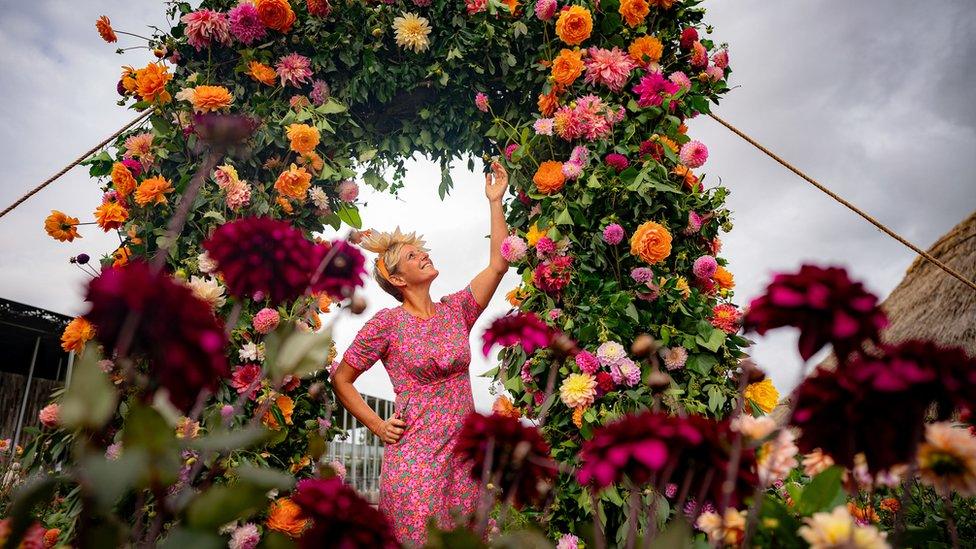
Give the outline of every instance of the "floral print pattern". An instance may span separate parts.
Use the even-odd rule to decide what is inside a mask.
[[[402,438],[396,443],[385,447],[380,483],[380,509],[392,520],[397,539],[406,546],[422,546],[426,541],[426,523],[432,516],[442,528],[454,526],[454,513],[459,517],[469,516],[475,510],[479,485],[471,478],[466,464],[453,454],[453,446],[465,416],[474,409],[469,370],[471,355],[469,337],[472,326],[482,311],[469,286],[434,303],[435,314],[429,319],[416,318],[401,307],[382,309],[364,325],[343,357],[344,361],[357,370],[364,371],[381,359],[390,377],[396,394],[395,405],[406,425]]]

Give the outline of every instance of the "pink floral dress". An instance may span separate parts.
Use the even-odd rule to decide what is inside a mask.
[[[380,483],[380,508],[391,519],[397,539],[403,544],[421,546],[426,542],[426,525],[429,517],[435,517],[440,527],[453,527],[452,510],[466,516],[474,512],[478,495],[478,484],[470,478],[469,468],[453,454],[453,446],[465,416],[474,409],[469,370],[471,355],[469,337],[472,326],[482,311],[469,286],[434,303],[435,313],[429,320],[415,317],[401,307],[382,309],[364,325],[342,359],[354,368],[363,372],[381,359],[392,381],[396,395],[395,405],[407,425],[399,442],[385,447]]]

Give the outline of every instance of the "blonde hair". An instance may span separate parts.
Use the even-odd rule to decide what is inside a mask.
[[[425,246],[425,241],[414,232],[403,233],[398,226],[392,233],[376,231],[371,229],[364,232],[360,245],[363,248],[378,255],[374,263],[374,277],[382,289],[399,301],[403,302],[403,292],[389,280],[389,277],[396,273],[400,257],[400,251],[404,245],[412,245],[425,252],[429,251]]]

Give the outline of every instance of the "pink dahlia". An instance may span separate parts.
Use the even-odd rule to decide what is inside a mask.
[[[44,427],[51,428],[55,428],[58,426],[60,417],[60,408],[58,403],[52,403],[41,409],[38,415],[38,419]]]
[[[735,306],[728,304],[721,304],[714,307],[712,311],[711,324],[715,327],[729,334],[735,334],[739,329],[739,325],[741,317],[741,313]]]
[[[654,73],[644,74],[638,84],[633,87],[632,91],[638,95],[638,105],[642,107],[658,106],[662,105],[664,97],[675,94],[679,89],[678,85],[666,79],[659,73]],[[672,109],[676,106],[672,102]]]
[[[623,171],[629,167],[629,161],[626,156],[618,153],[611,153],[606,155],[605,159],[605,163],[619,173]]]
[[[339,185],[337,189],[340,200],[344,202],[351,203],[355,201],[358,198],[359,190],[358,184],[352,180],[344,180]]]
[[[724,71],[720,68],[716,66],[708,66],[704,72],[708,78],[712,82],[718,82],[724,78]]]
[[[516,235],[511,235],[504,239],[500,246],[500,251],[504,259],[510,263],[514,263],[524,258],[527,250],[527,244],[523,239]]]
[[[554,120],[551,118],[542,118],[536,120],[533,125],[535,132],[540,135],[551,136],[553,133],[553,126]]]
[[[546,236],[542,236],[537,242],[535,247],[537,255],[541,258],[547,257],[553,254],[556,250],[555,242],[550,238]]]
[[[185,34],[189,44],[198,51],[205,47],[209,47],[214,43],[228,45],[231,41],[231,28],[226,14],[207,9],[202,9],[183,16],[180,20],[186,25]]]
[[[257,364],[247,364],[242,366],[238,366],[233,372],[230,383],[239,395],[247,393],[247,398],[254,399],[260,386],[260,381],[263,377],[262,367]]]
[[[610,366],[610,371],[611,377],[616,384],[621,385],[625,385],[631,387],[639,383],[641,373],[640,369],[634,361],[625,357]]]
[[[624,236],[624,232],[623,227],[616,223],[612,223],[605,228],[603,232],[603,239],[607,244],[614,245],[619,244],[622,240]]]
[[[519,144],[515,143],[511,143],[505,148],[504,154],[507,160],[511,161],[513,155],[519,148]]]
[[[724,49],[715,53],[712,57],[712,63],[720,69],[724,69],[728,67],[729,61],[728,51]]]
[[[248,45],[264,38],[267,34],[267,30],[260,18],[257,9],[253,4],[246,2],[242,2],[228,12],[228,17],[230,24],[230,31],[237,40],[243,44]]]
[[[572,534],[563,534],[557,542],[556,549],[580,549],[580,539],[576,536]]]
[[[533,272],[533,284],[542,291],[548,294],[558,294],[569,284],[571,277],[572,257],[568,256],[560,256],[539,264]]]
[[[689,211],[687,224],[683,232],[686,235],[697,233],[701,229],[703,222],[701,215],[694,211]]]
[[[686,90],[686,91],[691,89],[692,85],[690,78],[682,71],[675,71],[669,75],[668,79],[679,87],[679,89]]]
[[[600,367],[599,359],[590,352],[583,350],[576,354],[575,358],[575,362],[582,372],[589,374],[595,374]]]
[[[574,107],[567,105],[559,108],[554,115],[554,122],[556,133],[562,138],[568,141],[584,138],[589,141],[593,141],[605,138],[611,134],[614,125],[623,119],[623,108],[615,109],[603,102],[602,98],[591,94],[577,99]]]
[[[621,91],[629,78],[632,70],[637,66],[627,52],[617,47],[609,49],[590,47],[585,62],[586,73],[584,79],[586,83],[606,85],[611,90],[615,92]]]
[[[496,344],[507,346],[520,344],[527,355],[531,355],[538,349],[546,347],[551,343],[555,334],[552,329],[533,313],[520,312],[515,314],[507,315],[495,319],[483,335],[483,355],[488,356],[492,347]]]
[[[670,348],[665,348],[661,351],[661,355],[666,368],[669,370],[679,369],[685,366],[688,356],[687,350],[683,347],[672,347]]]
[[[698,41],[699,37],[697,30],[693,27],[688,27],[682,30],[680,37],[680,47],[685,50],[690,50],[695,42]]]
[[[554,17],[558,7],[557,0],[537,0],[534,10],[537,18],[543,21],[548,21]]]
[[[280,321],[280,315],[276,309],[266,307],[257,312],[253,318],[252,323],[256,331],[261,334],[267,334],[274,330],[278,325]]]
[[[226,204],[232,211],[237,211],[249,204],[251,197],[251,189],[250,184],[244,181],[235,181],[226,187]]]
[[[326,102],[327,102],[330,97],[330,87],[324,80],[316,79],[313,83],[311,92],[310,92],[309,96],[314,105],[321,105]]]
[[[572,161],[563,163],[562,168],[562,172],[564,176],[568,179],[573,180],[578,179],[582,173],[583,169],[581,164]]]
[[[281,81],[282,86],[291,85],[295,87],[299,87],[310,79],[312,75],[311,64],[310,59],[297,53],[292,53],[288,55],[280,58],[276,64],[275,69]]]
[[[708,158],[708,151],[705,145],[698,141],[689,141],[682,146],[679,153],[679,157],[684,165],[693,169],[702,166]]]
[[[255,524],[251,523],[246,523],[233,530],[228,545],[229,549],[254,549],[260,540],[260,535]]]
[[[693,265],[693,272],[696,277],[702,279],[711,279],[715,273],[718,266],[715,258],[709,255],[705,255],[696,259]]]
[[[589,157],[589,151],[587,147],[582,145],[577,145],[579,146],[575,146],[571,152],[569,162],[580,164],[581,166],[587,164]]]
[[[632,270],[630,274],[631,277],[635,282],[643,284],[649,282],[653,279],[653,272],[650,268],[646,267],[637,267]]]
[[[486,94],[482,92],[478,92],[475,97],[474,101],[476,106],[480,111],[484,112],[488,112],[489,108],[488,98]]]
[[[469,15],[473,15],[485,11],[487,7],[488,0],[465,0],[467,13]]]

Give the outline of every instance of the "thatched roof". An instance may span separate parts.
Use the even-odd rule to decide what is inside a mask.
[[[894,344],[910,339],[928,339],[943,345],[963,347],[970,356],[976,356],[976,292],[958,280],[919,256],[908,269],[902,281],[880,305],[889,317],[890,324],[882,333],[883,342]],[[976,280],[976,211],[935,242],[927,251],[931,255],[971,280]],[[819,366],[832,367],[836,366],[836,357],[832,354],[821,362]],[[785,412],[785,400],[772,414],[778,420]]]

